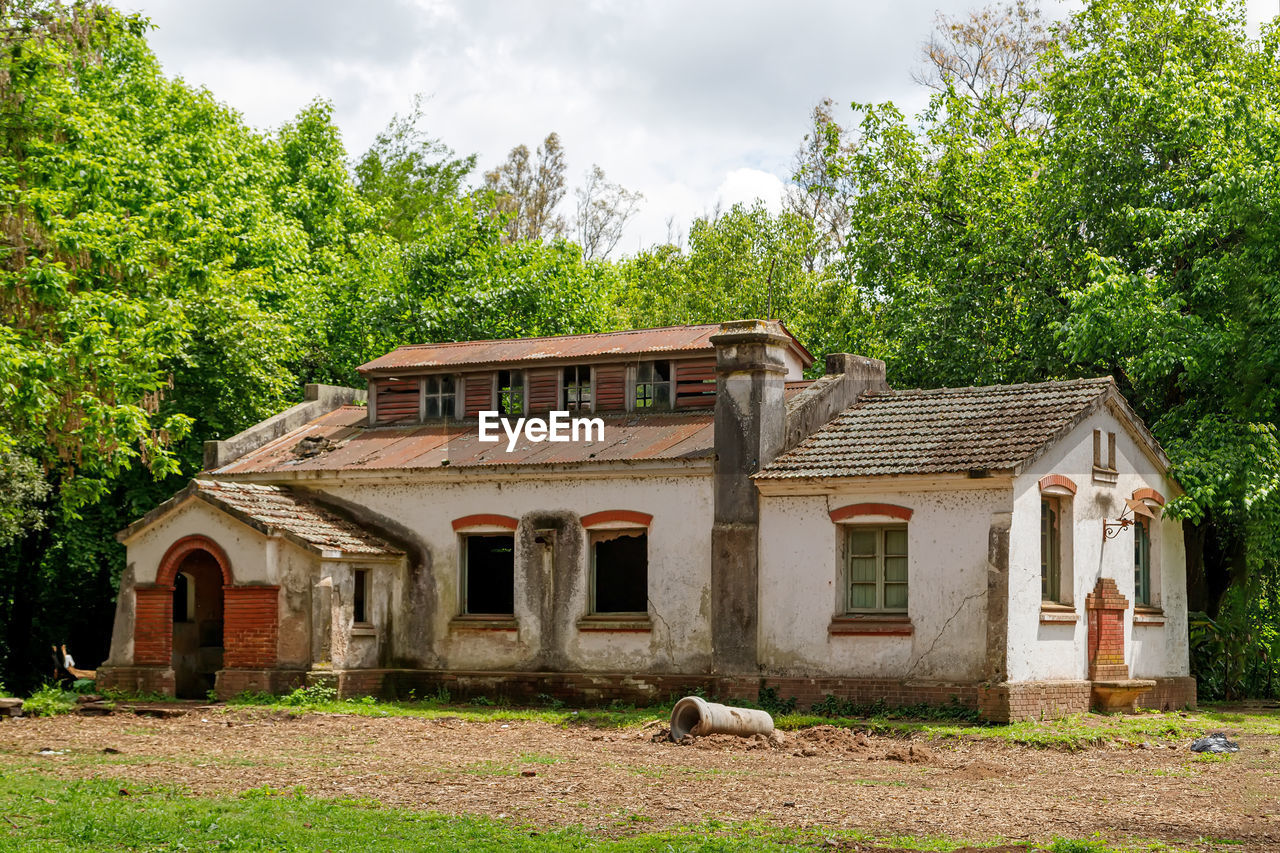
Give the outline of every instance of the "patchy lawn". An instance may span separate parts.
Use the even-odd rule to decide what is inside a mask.
[[[658,711],[583,712],[472,707],[451,708],[332,703],[341,713],[310,712],[303,708],[194,707],[178,718],[65,716],[0,722],[0,845],[57,849],[490,849],[757,850],[794,846],[863,850],[872,846],[946,850],[965,845],[1033,845],[1065,852],[1097,849],[1170,850],[1280,850],[1280,713],[1274,710],[1074,718],[1053,723],[987,727],[925,722],[779,719],[789,729],[779,741],[716,736],[680,746],[660,739]],[[1193,736],[1220,728],[1240,737],[1242,752],[1228,757],[1197,756],[1186,749]]]

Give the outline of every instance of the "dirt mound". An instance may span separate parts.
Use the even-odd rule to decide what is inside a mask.
[[[871,750],[871,742],[865,732],[856,732],[852,730],[829,725],[819,725],[796,732],[795,738],[802,752],[806,749],[815,750],[820,753],[833,754],[864,754]]]

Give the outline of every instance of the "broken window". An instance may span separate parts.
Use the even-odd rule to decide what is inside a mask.
[[[847,611],[906,611],[908,603],[908,569],[907,530],[905,526],[870,527],[866,526],[849,526],[846,536]]]
[[[454,376],[428,376],[425,380],[425,417],[429,418],[444,417],[450,417],[454,415],[456,394]]]
[[[353,622],[357,624],[365,624],[369,623],[368,602],[369,571],[365,569],[358,569],[353,572]]]
[[[592,613],[647,613],[647,532],[643,530],[624,530],[620,531],[600,531],[592,534]]]
[[[1041,562],[1042,600],[1049,602],[1059,602],[1061,598],[1061,505],[1059,498],[1046,496],[1041,500]]]
[[[523,371],[498,371],[498,413],[505,416],[518,415],[524,415],[524,402],[525,396]]]
[[[669,408],[671,404],[670,362],[665,361],[641,362],[637,367],[634,403],[635,410]]]
[[[592,369],[588,366],[572,366],[564,368],[563,374],[563,392],[562,401],[564,409],[571,411],[590,411],[592,407]]]
[[[463,614],[514,615],[514,535],[464,535],[463,559],[464,589]]]
[[[1134,524],[1135,600],[1138,605],[1150,606],[1152,602],[1151,589],[1151,543],[1149,525],[1144,519],[1139,518]]]

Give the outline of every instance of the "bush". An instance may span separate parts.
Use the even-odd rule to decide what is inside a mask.
[[[23,713],[33,716],[50,716],[68,713],[74,709],[76,702],[76,694],[65,691],[56,685],[50,684],[45,684],[34,692],[23,704]]]
[[[775,687],[760,687],[757,699],[759,708],[775,716],[793,713],[796,709],[797,699],[793,696],[784,700],[778,694]]]
[[[977,722],[981,719],[978,710],[962,706],[953,695],[947,705],[918,704],[906,706],[889,706],[882,700],[867,704],[860,704],[828,694],[824,698],[811,706],[811,713],[818,716],[833,717],[939,720],[956,720],[964,722]]]
[[[1199,699],[1207,700],[1234,700],[1246,698],[1274,698],[1280,694],[1280,609],[1265,589],[1249,589],[1239,585],[1224,593],[1217,619],[1212,619],[1203,613],[1189,613],[1189,626],[1192,674],[1196,676]]]

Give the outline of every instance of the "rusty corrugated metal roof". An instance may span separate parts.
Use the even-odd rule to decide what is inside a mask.
[[[342,407],[214,471],[218,475],[320,471],[404,470],[509,465],[548,465],[619,461],[688,460],[711,457],[713,442],[713,416],[711,412],[599,416],[605,424],[603,441],[533,442],[521,438],[509,453],[505,434],[498,443],[480,443],[477,423],[452,421],[425,425],[367,427],[367,411],[360,407]]]
[[[791,450],[764,467],[757,479],[864,476],[962,472],[970,470],[1012,470],[1031,457],[1115,387],[1110,378],[971,388],[895,391],[865,394],[853,405]]]
[[[357,368],[362,374],[411,369],[415,370],[467,366],[474,367],[499,364],[572,359],[594,359],[669,352],[687,354],[715,351],[709,339],[720,330],[720,324],[702,324],[590,334],[427,344],[403,346]],[[793,342],[792,349],[806,366],[813,362],[813,356],[787,331]]]

